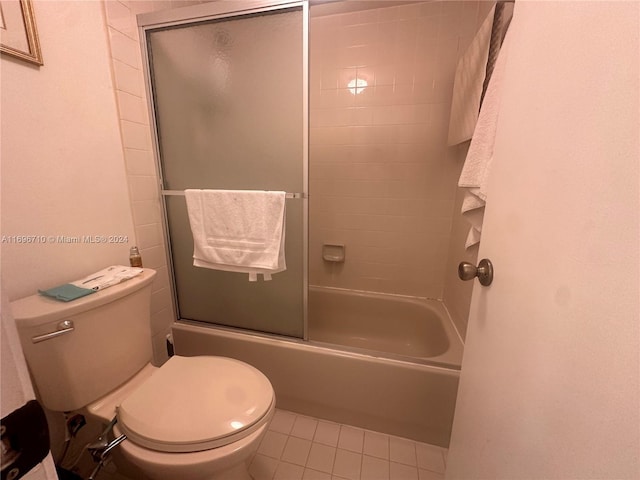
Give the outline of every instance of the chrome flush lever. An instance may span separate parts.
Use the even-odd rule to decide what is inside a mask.
[[[55,331],[48,333],[32,337],[33,344],[42,342],[74,331],[74,324],[72,320],[62,320],[57,326]]]
[[[458,275],[461,280],[466,281],[471,280],[477,276],[481,285],[488,286],[492,283],[494,271],[492,264],[489,259],[482,259],[479,263],[477,267],[467,262],[461,262],[458,267]]]

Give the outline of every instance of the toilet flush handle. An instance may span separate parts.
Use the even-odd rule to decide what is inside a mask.
[[[74,329],[74,324],[72,320],[65,320],[60,322],[57,326],[57,330],[53,332],[48,333],[32,337],[32,341],[34,344],[54,338],[64,334],[71,333]]]

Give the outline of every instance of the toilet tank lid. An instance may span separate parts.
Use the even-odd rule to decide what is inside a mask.
[[[174,355],[117,407],[118,423],[128,439],[141,446],[155,450],[167,452],[191,452],[215,448],[232,443],[254,432],[270,419],[275,407],[275,396],[270,382],[262,372],[248,364],[231,358],[207,356],[183,357]]]
[[[63,302],[37,294],[10,302],[12,313],[18,327],[32,327],[67,318],[87,311],[131,294],[150,284],[156,274],[155,270],[146,268],[140,275],[90,295],[68,302]]]

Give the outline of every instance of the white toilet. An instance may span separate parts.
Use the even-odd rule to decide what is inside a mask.
[[[147,477],[159,480],[179,479],[184,480],[250,479],[247,466],[266,431],[275,409],[275,395],[269,380],[254,367],[234,359],[210,356],[188,357],[173,356],[159,368],[151,366],[150,315],[151,284],[156,272],[147,268],[140,276],[82,298],[66,303],[35,295],[11,303],[25,355],[42,403],[50,410],[63,412],[84,409],[107,425],[116,415],[115,435],[125,434],[128,438],[117,447],[118,451]]]

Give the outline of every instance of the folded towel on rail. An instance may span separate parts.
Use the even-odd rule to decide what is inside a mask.
[[[448,145],[455,145],[471,139],[477,122],[485,77],[495,10],[495,5],[490,11],[476,34],[472,42],[458,62],[455,74],[448,138]]]
[[[286,267],[284,250],[285,240],[285,192],[278,191],[226,190],[198,190],[190,189],[185,191],[189,219],[194,241],[194,266],[234,272],[249,273],[249,281],[257,281],[257,274],[263,274],[265,280],[271,280],[271,274],[284,271]]]

